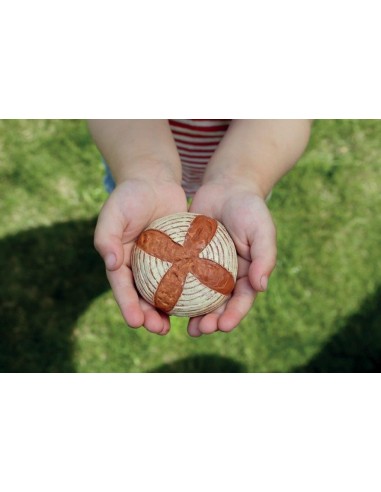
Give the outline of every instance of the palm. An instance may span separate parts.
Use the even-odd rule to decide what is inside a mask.
[[[211,185],[204,185],[196,194],[191,207],[191,211],[212,216],[224,224],[231,236],[236,246],[238,257],[238,272],[236,286],[230,299],[220,308],[212,313],[191,320],[188,327],[189,335],[198,336],[204,333],[212,333],[217,330],[229,331],[235,327],[248,312],[256,296],[257,290],[264,290],[261,286],[261,278],[265,272],[270,274],[275,260],[275,231],[270,214],[263,199],[254,193],[243,189],[237,190],[231,189],[222,191],[219,187]]]

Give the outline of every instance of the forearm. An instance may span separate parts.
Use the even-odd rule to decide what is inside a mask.
[[[143,175],[150,179],[159,179],[169,181],[181,182],[181,163],[169,125],[168,120],[90,120],[88,123],[90,132],[98,148],[109,166],[117,184],[129,179],[141,179]]]
[[[309,140],[311,123],[309,120],[233,120],[227,132],[217,149],[207,167],[204,178],[204,183],[212,182],[229,185],[234,182],[240,183],[244,186],[253,186],[258,193],[265,197],[279,180],[293,167],[304,151]]]

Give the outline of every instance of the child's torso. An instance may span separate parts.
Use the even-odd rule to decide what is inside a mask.
[[[182,162],[183,174],[182,184],[188,197],[192,196],[201,184],[206,165],[223,137],[231,121],[231,120],[200,120],[169,120],[170,127],[175,140],[180,157]]]

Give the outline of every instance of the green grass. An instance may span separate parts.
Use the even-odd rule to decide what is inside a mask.
[[[102,183],[102,168],[98,153],[89,136],[85,122],[65,120],[2,120],[0,126],[0,370],[4,372],[214,372],[381,371],[381,120],[322,120],[315,122],[309,147],[297,167],[278,184],[269,203],[278,231],[278,265],[270,281],[268,293],[260,295],[248,316],[234,332],[192,339],[186,333],[186,320],[174,318],[172,332],[166,337],[153,336],[144,330],[132,330],[124,325],[105,278],[103,264],[92,247],[92,236],[97,214],[106,196]]]

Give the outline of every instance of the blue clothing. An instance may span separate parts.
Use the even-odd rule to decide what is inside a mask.
[[[108,193],[111,193],[115,188],[115,182],[111,173],[111,171],[110,169],[104,160],[103,159],[104,168],[105,166],[104,184],[105,188]]]

